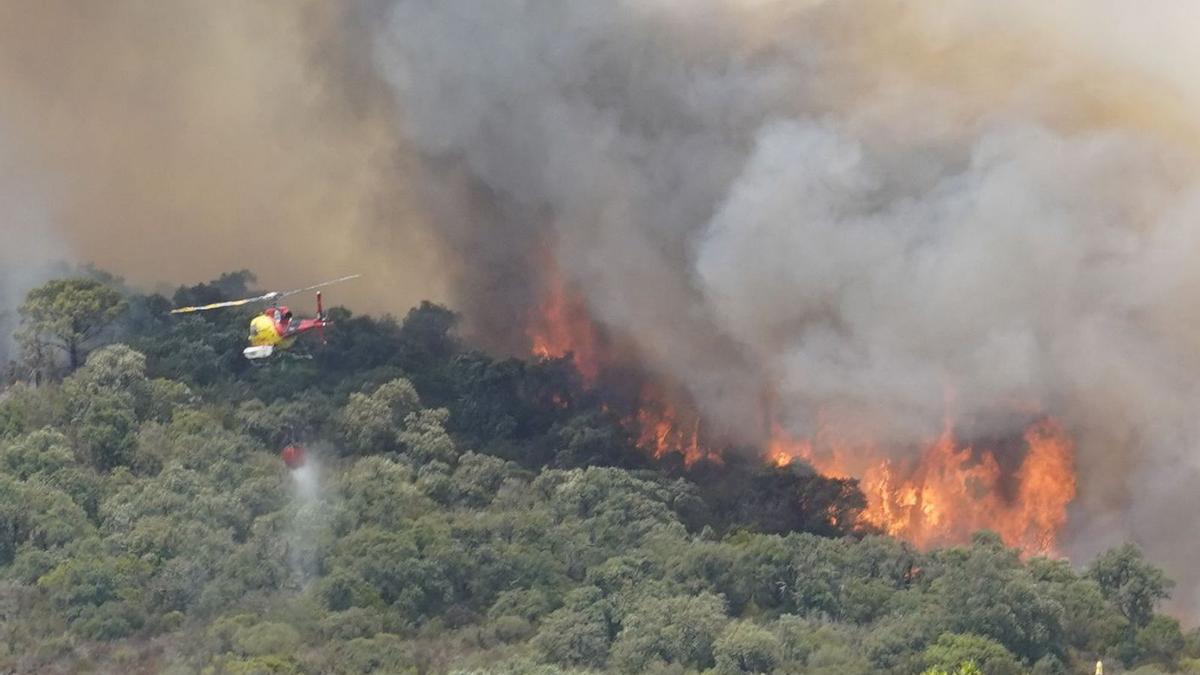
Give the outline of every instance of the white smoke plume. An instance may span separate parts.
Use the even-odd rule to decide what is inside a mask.
[[[763,392],[771,390],[791,432],[811,434],[818,413],[861,427],[899,448],[937,435],[951,395],[957,418],[970,434],[1003,431],[1005,406],[1032,406],[1061,418],[1077,438],[1080,493],[1073,515],[1072,549],[1085,554],[1125,537],[1137,540],[1182,580],[1181,601],[1196,603],[1198,542],[1177,532],[1179,518],[1200,515],[1197,493],[1200,392],[1200,181],[1200,86],[1193,77],[1200,53],[1192,34],[1200,9],[1178,3],[1133,7],[1121,2],[921,3],[721,0],[551,3],[408,0],[393,3],[376,31],[377,62],[395,91],[400,125],[412,146],[430,159],[440,183],[431,197],[445,241],[464,258],[458,296],[485,334],[518,327],[535,291],[538,248],[547,244],[599,323],[634,346],[645,366],[683,384],[712,423],[740,440],[757,442]]]

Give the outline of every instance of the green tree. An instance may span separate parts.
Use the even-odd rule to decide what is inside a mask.
[[[19,311],[23,323],[17,337],[29,354],[44,354],[46,346],[66,353],[69,370],[73,372],[82,364],[88,348],[126,309],[126,303],[117,291],[96,280],[79,278],[54,280],[29,292]]]
[[[233,636],[233,646],[240,653],[247,656],[287,656],[293,654],[301,645],[301,637],[299,633],[294,627],[283,623],[264,622],[236,630]]]
[[[219,672],[229,675],[301,675],[302,669],[296,664],[294,656],[284,656],[272,655],[247,658],[229,658],[219,660],[220,666]]]
[[[795,609],[801,613],[821,613],[833,617],[842,616],[841,591],[845,588],[844,569],[844,546],[842,542],[804,533],[792,535],[787,539],[794,547],[791,573],[788,585]]]
[[[420,400],[411,383],[404,379],[395,379],[379,387],[370,394],[358,392],[351,395],[348,402],[339,415],[337,422],[348,450],[356,454],[367,454],[395,450],[397,446],[397,433],[403,429],[405,418],[420,409]]]
[[[918,672],[925,667],[924,651],[946,628],[947,620],[940,608],[930,603],[928,598],[918,598],[917,606],[883,619],[876,623],[862,639],[862,650],[878,671],[901,673]]]
[[[515,464],[490,456],[467,452],[460,457],[451,482],[452,500],[455,505],[464,505],[476,508],[484,508],[491,502],[500,488],[506,481],[517,479],[521,474],[519,469]]]
[[[1034,661],[1061,648],[1063,641],[1062,621],[1063,607],[1041,589],[1023,566],[1016,551],[1005,548],[999,537],[991,533],[978,533],[971,549],[953,549],[941,552],[935,560],[937,577],[932,581],[930,590],[938,600],[947,622],[946,629],[958,633],[970,633],[994,639],[1002,644],[1019,658]]]
[[[544,620],[539,631],[532,641],[532,645],[546,661],[571,666],[602,668],[608,656],[610,643],[610,635],[603,610],[598,607],[567,607],[555,611]]]
[[[22,483],[0,475],[0,567],[11,563],[21,550],[28,547],[45,551],[64,547],[91,533],[91,527],[82,509],[66,494],[40,482]]]
[[[458,451],[454,442],[446,430],[445,425],[449,417],[449,411],[445,409],[425,409],[408,414],[405,418],[402,428],[396,437],[404,451],[417,463],[441,462],[452,465],[457,459]]]
[[[1123,640],[1128,633],[1129,623],[1106,599],[1099,585],[1094,579],[1078,577],[1068,561],[1036,558],[1029,562],[1029,570],[1041,587],[1044,594],[1058,602],[1063,608],[1063,631],[1067,645],[1084,652],[1103,653],[1106,648]]]
[[[413,647],[397,635],[385,633],[369,637],[351,639],[347,642],[333,643],[329,651],[328,666],[319,672],[357,674],[386,674],[407,675],[425,671],[419,669],[420,660],[414,652]]]
[[[566,468],[590,466],[636,466],[640,460],[644,461],[644,455],[630,444],[625,430],[612,420],[610,415],[592,411],[571,417],[566,421],[553,427],[550,432],[556,454],[546,460],[557,468]]]
[[[715,668],[716,672],[722,675],[732,675],[740,673],[768,673],[774,671],[780,660],[781,644],[777,637],[766,629],[745,621],[738,621],[730,624],[714,644]]]
[[[145,356],[125,345],[117,344],[98,349],[89,356],[86,364],[64,381],[63,387],[68,403],[71,433],[96,468],[106,470],[130,463],[139,419],[149,408],[152,399],[151,388],[146,376]]]
[[[234,417],[239,430],[257,439],[272,448],[278,448],[296,439],[314,438],[330,413],[331,405],[327,398],[320,393],[308,391],[294,400],[277,399],[268,406],[258,399],[252,399],[243,403],[236,409]]]
[[[121,391],[139,398],[145,398],[147,381],[145,356],[124,344],[112,344],[97,350],[88,356],[86,364],[70,377],[65,383],[65,387],[72,396],[81,397],[98,394],[108,390]]]
[[[508,590],[498,593],[493,605],[488,611],[489,616],[493,617],[508,616],[516,616],[531,621],[535,621],[546,615],[555,608],[552,600],[547,591],[541,588]]]
[[[342,613],[354,608],[369,608],[383,605],[383,601],[376,589],[351,568],[335,568],[321,578],[312,590],[326,608],[333,612]]]
[[[1002,645],[995,641],[978,635],[948,633],[939,637],[936,643],[927,648],[924,656],[929,667],[950,671],[965,663],[975,663],[985,675],[1020,675],[1023,671],[1016,657]]]
[[[390,530],[400,529],[419,516],[434,510],[435,504],[416,487],[414,474],[408,467],[382,455],[359,459],[340,478],[342,519],[354,528],[368,523]]]
[[[35,475],[51,476],[71,466],[75,461],[68,439],[60,432],[49,429],[42,429],[16,439],[0,447],[0,470],[20,480],[26,480]]]
[[[1029,675],[1068,675],[1068,670],[1061,660],[1056,655],[1047,655],[1035,663]]]
[[[39,579],[37,585],[48,593],[49,598],[67,617],[75,630],[86,637],[107,640],[118,639],[141,627],[143,616],[138,605],[149,569],[145,563],[128,556],[113,557],[103,556],[77,556],[63,563]]]
[[[683,526],[668,505],[676,493],[672,488],[651,480],[643,480],[626,471],[613,468],[591,467],[567,471],[544,471],[532,482],[531,491],[546,500],[554,513],[560,520],[577,523],[578,533],[587,537],[592,547],[592,554],[601,561],[622,549],[635,547],[653,532],[668,532],[683,533]]]
[[[820,647],[810,655],[806,668],[802,671],[808,675],[874,675],[879,672],[853,647],[845,645],[825,645]]]
[[[1138,630],[1135,637],[1135,642],[1140,659],[1152,663],[1164,665],[1173,670],[1185,645],[1185,641],[1178,620],[1173,618],[1161,615],[1154,615],[1146,625]]]
[[[128,463],[132,458],[137,422],[132,402],[118,392],[108,392],[102,395],[90,398],[87,405],[78,410],[73,419],[73,431],[94,466],[103,472]]]
[[[714,664],[713,649],[727,622],[723,599],[710,594],[701,594],[696,596],[678,596],[664,599],[650,598],[639,604],[625,620],[612,650],[612,657],[616,666],[625,672],[638,673],[643,672],[654,663],[663,662],[698,669],[708,668]]]
[[[968,661],[948,669],[935,667],[923,671],[922,675],[986,675],[974,662]]]
[[[1174,584],[1161,570],[1146,561],[1141,551],[1132,543],[1102,553],[1087,569],[1086,575],[1098,583],[1105,597],[1116,605],[1122,615],[1137,627],[1144,627],[1151,621],[1157,601],[1170,597],[1170,591]]]
[[[59,490],[67,494],[93,518],[96,514],[99,503],[104,494],[105,486],[101,477],[89,468],[79,463],[68,439],[60,432],[47,428],[16,437],[7,443],[0,442],[0,474],[6,474],[27,483],[34,483]]]
[[[781,651],[781,659],[784,667],[793,670],[799,670],[815,652],[828,647],[841,648],[850,648],[850,637],[836,625],[790,614],[784,614],[770,627],[779,640]]]
[[[445,609],[453,599],[453,588],[448,577],[453,571],[423,553],[421,544],[429,545],[416,532],[388,532],[368,525],[356,531],[340,541],[331,569],[342,569],[354,573],[371,587],[384,602],[392,606],[408,621],[419,623]]]

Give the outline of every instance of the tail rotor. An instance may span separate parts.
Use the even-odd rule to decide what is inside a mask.
[[[317,331],[323,345],[327,343],[326,335],[324,330],[327,322],[325,313],[323,308],[322,291],[316,291],[317,313]]]

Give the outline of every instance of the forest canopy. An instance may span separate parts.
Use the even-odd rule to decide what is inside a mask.
[[[774,467],[746,453],[688,466],[678,457],[653,458],[640,451],[620,415],[585,386],[569,359],[530,361],[485,354],[458,338],[454,311],[426,302],[399,319],[334,310],[328,345],[302,344],[258,368],[240,354],[252,308],[173,318],[169,308],[249,295],[256,279],[244,270],[164,296],[140,294],[103,273],[53,281],[31,292],[21,312],[23,359],[10,365],[0,400],[0,668],[8,672],[327,673],[986,673],[1089,673],[1101,658],[1110,672],[1200,672],[1200,634],[1159,611],[1173,584],[1131,544],[1111,550],[1082,566],[1045,557],[1023,558],[990,533],[980,531],[968,545],[927,551],[852,524],[865,502],[854,481],[823,478],[802,464]],[[308,448],[308,465],[291,472],[277,455],[289,443]]]

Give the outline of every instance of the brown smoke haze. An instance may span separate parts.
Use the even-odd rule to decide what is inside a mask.
[[[334,300],[396,312],[426,297],[443,297],[432,244],[417,223],[393,122],[392,104],[371,68],[360,15],[328,2],[51,2],[0,2],[0,133],[7,131],[9,164],[26,168],[52,195],[53,226],[79,258],[143,284],[197,282],[240,267],[254,270],[267,287],[286,288],[352,272],[370,273],[364,281],[338,289]]]
[[[925,2],[786,0],[514,1],[400,0],[358,3],[138,2],[0,3],[0,168],[27,167],[45,196],[45,225],[74,255],[142,283],[195,281],[240,267],[254,268],[268,285],[285,286],[362,270],[371,280],[336,293],[394,312],[424,297],[446,298],[499,350],[525,349],[524,321],[544,286],[547,255],[608,335],[628,346],[643,368],[682,386],[710,423],[735,442],[760,443],[763,391],[771,391],[791,433],[809,436],[820,413],[901,448],[937,435],[950,397],[967,434],[1006,433],[1013,405],[1060,419],[1075,439],[1079,489],[1065,546],[1080,559],[1119,540],[1134,539],[1181,581],[1177,599],[1193,608],[1200,599],[1200,540],[1179,529],[1200,512],[1200,79],[1200,5],[1106,0]]]

